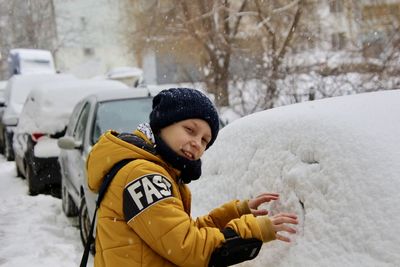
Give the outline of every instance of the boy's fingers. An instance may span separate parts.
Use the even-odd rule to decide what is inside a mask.
[[[270,196],[279,197],[279,194],[277,193],[263,193],[259,195],[255,198],[266,196]]]
[[[263,194],[256,197],[257,198],[252,199],[252,206],[257,207],[263,203],[268,202],[272,200],[277,200],[279,197],[279,195],[273,194]]]
[[[273,200],[277,200],[279,198],[279,194],[270,193],[267,193],[263,194],[259,196],[257,196],[257,199],[263,200],[264,202],[267,201],[267,202]]]
[[[277,234],[276,235],[276,239],[282,241],[286,242],[290,242],[290,239],[287,237]]]
[[[256,216],[260,216],[267,215],[268,213],[268,211],[264,209],[260,210],[253,209],[252,212],[253,215]]]
[[[298,224],[298,223],[297,219],[289,217],[274,217],[276,218],[272,218],[271,220],[274,225],[278,225],[286,223],[293,224]]]
[[[283,231],[294,234],[297,232],[295,229],[286,225],[280,225],[279,229],[280,227],[279,231]]]
[[[293,213],[281,213],[277,214],[273,217],[278,218],[286,218],[297,219],[297,215]]]

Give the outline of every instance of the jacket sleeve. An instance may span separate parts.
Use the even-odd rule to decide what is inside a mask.
[[[207,215],[198,217],[196,220],[196,226],[200,228],[203,227],[215,227],[221,230],[225,227],[228,222],[234,219],[239,218],[243,215],[251,213],[250,209],[248,205],[248,200],[241,201],[237,200],[233,200],[213,210]]]
[[[207,266],[213,252],[215,250],[222,245],[225,240],[223,233],[217,228],[213,227],[203,227],[199,228],[196,224],[184,210],[183,204],[178,195],[177,189],[166,171],[162,168],[150,170],[144,163],[134,168],[132,172],[129,176],[134,177],[138,177],[126,185],[124,192],[124,211],[125,219],[129,225],[142,240],[158,254],[178,266]],[[246,219],[241,223],[239,219],[230,223],[232,229],[252,235],[254,232],[255,237],[261,237],[261,232],[254,217],[248,223]]]

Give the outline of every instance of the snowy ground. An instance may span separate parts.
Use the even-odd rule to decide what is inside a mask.
[[[2,155],[0,155],[0,179],[1,183],[0,190],[0,267],[20,267],[31,266],[52,267],[57,266],[64,267],[79,266],[81,255],[83,250],[78,229],[76,220],[67,218],[63,213],[61,207],[61,200],[47,195],[29,196],[26,181],[16,176],[15,163],[6,161]],[[93,261],[91,258],[88,266],[93,266]]]

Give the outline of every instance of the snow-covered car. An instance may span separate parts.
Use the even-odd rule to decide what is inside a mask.
[[[9,51],[8,61],[9,69],[10,76],[15,75],[20,75],[44,73],[48,73],[55,74],[56,72],[53,56],[50,51],[46,50],[36,49],[16,48]]]
[[[203,214],[219,204],[234,198],[244,199],[253,197],[262,192],[280,192],[280,200],[263,205],[271,215],[281,212],[295,212],[299,217],[298,233],[290,236],[291,244],[275,241],[265,245],[256,259],[240,266],[351,266],[400,266],[400,222],[400,89],[325,99],[281,107],[253,114],[233,122],[222,129],[215,143],[203,156],[203,177],[191,185],[193,197],[193,216]]]
[[[58,144],[61,149],[59,160],[61,168],[62,180],[62,206],[64,213],[68,216],[75,216],[79,215],[79,223],[82,241],[85,245],[92,217],[94,213],[96,199],[97,195],[90,191],[88,188],[86,176],[86,159],[91,149],[102,133],[110,129],[120,132],[131,132],[136,129],[137,125],[147,121],[152,107],[152,97],[157,92],[144,88],[136,88],[126,92],[103,92],[94,94],[85,98],[76,105],[70,119],[65,136],[59,139]]]
[[[58,196],[60,192],[60,181],[61,179],[58,158],[60,151],[56,141],[65,134],[65,130],[74,107],[80,100],[86,96],[99,91],[132,90],[122,82],[106,80],[77,80],[49,82],[36,86],[29,94],[21,112],[18,124],[14,131],[13,144],[17,172],[18,176],[27,178],[29,193],[33,195],[47,191],[48,188]]]
[[[73,76],[68,74],[29,74],[25,75],[13,75],[8,81],[4,93],[5,104],[4,111],[0,120],[0,149],[5,155],[6,159],[10,161],[14,159],[14,153],[12,143],[14,130],[18,122],[19,116],[22,110],[23,106],[30,91],[37,86],[44,83],[56,81],[61,83],[68,80],[77,79]]]

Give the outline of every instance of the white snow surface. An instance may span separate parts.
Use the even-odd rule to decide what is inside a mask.
[[[400,90],[394,90],[321,100],[277,108],[261,112],[236,120],[221,130],[216,142],[203,156],[203,178],[190,184],[193,196],[193,217],[206,213],[213,208],[234,198],[243,199],[250,198],[262,192],[277,192],[281,194],[280,201],[263,205],[272,215],[282,210],[298,213],[300,222],[290,244],[276,241],[265,244],[256,259],[241,266],[387,266],[400,266],[400,208],[400,178]],[[78,266],[83,252],[76,220],[68,218],[62,213],[61,200],[46,195],[28,196],[26,181],[16,177],[15,162],[7,162],[0,154],[0,203],[0,267],[41,266]],[[94,266],[91,257],[88,266]]]
[[[36,267],[52,267],[56,266],[63,267],[79,266],[81,255],[83,250],[77,225],[77,221],[68,218],[63,214],[61,206],[61,200],[47,195],[29,196],[26,181],[16,177],[15,162],[7,162],[1,154],[0,156],[0,179],[2,184],[0,188],[0,201],[2,204],[0,207],[0,266],[5,267],[22,267],[27,266]],[[91,257],[88,266],[93,266],[93,260]]]
[[[16,131],[24,133],[32,133],[36,132],[54,134],[64,129],[68,122],[74,107],[81,99],[96,92],[103,90],[112,90],[129,89],[129,87],[122,83],[117,81],[103,80],[75,80],[73,81],[47,83],[31,91],[21,113]]]
[[[299,217],[298,233],[292,236],[292,244],[275,241],[264,245],[258,257],[253,261],[241,264],[244,266],[400,266],[400,211],[399,207],[400,201],[400,90],[393,90],[327,99],[282,107],[253,114],[233,122],[221,130],[216,142],[203,157],[203,177],[192,185],[194,215],[203,214],[214,207],[233,198],[244,199],[253,197],[263,192],[278,192],[281,196],[279,201],[264,205],[269,211],[269,215],[280,212],[295,212]]]
[[[43,158],[57,157],[60,155],[60,151],[61,151],[57,144],[58,140],[54,138],[50,138],[46,136],[40,138],[34,148],[34,154],[36,157]]]

